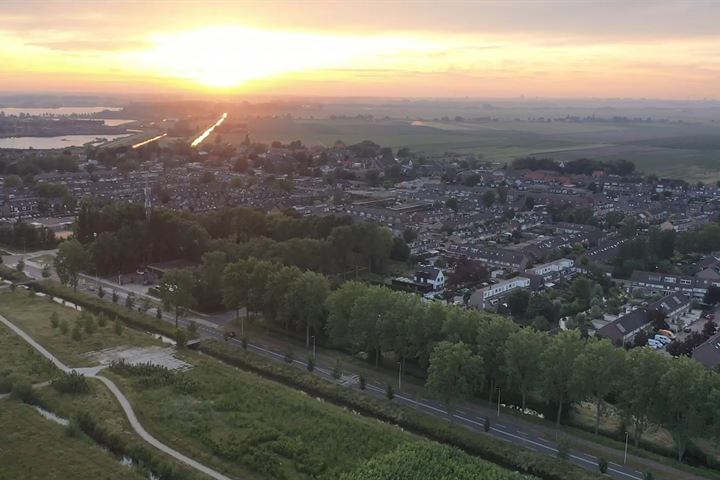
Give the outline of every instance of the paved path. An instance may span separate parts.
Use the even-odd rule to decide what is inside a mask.
[[[98,374],[102,367],[76,368],[69,368],[26,333],[0,314],[0,321],[28,343],[63,372],[68,373],[72,371],[100,380],[114,394],[136,433],[145,441],[163,452],[216,480],[232,480],[232,479],[184,455],[159,441],[145,430],[138,420],[127,398],[111,380]]]

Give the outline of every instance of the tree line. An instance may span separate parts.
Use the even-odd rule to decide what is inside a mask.
[[[10,225],[6,224],[0,227],[0,245],[4,245],[18,249],[51,249],[57,247],[57,240],[53,232],[49,229],[44,227],[36,228],[20,220]]]
[[[446,404],[450,413],[458,401],[485,393],[491,400],[501,387],[509,399],[517,398],[523,411],[533,398],[535,405],[544,401],[555,406],[555,420],[559,423],[570,405],[584,400],[595,404],[595,432],[599,432],[601,420],[610,404],[616,410],[638,445],[644,432],[653,426],[665,427],[672,435],[676,445],[678,460],[682,460],[693,436],[710,433],[720,439],[720,381],[717,374],[687,357],[668,358],[644,347],[627,352],[604,339],[584,338],[577,329],[550,335],[530,327],[521,328],[509,318],[436,302],[425,303],[419,296],[353,281],[345,282],[332,291],[328,279],[319,274],[252,258],[227,266],[223,275],[223,299],[228,308],[248,307],[248,311],[261,312],[271,322],[282,328],[303,333],[308,343],[312,333],[334,346],[363,356],[377,365],[388,358],[399,363],[402,370],[409,361],[426,374],[428,391]]]
[[[720,223],[712,222],[705,225],[701,230],[678,233],[672,230],[651,229],[646,236],[637,237],[624,242],[620,247],[617,256],[614,261],[614,275],[623,278],[629,277],[633,270],[653,271],[658,270],[667,273],[673,273],[677,270],[672,260],[675,255],[696,253],[705,254],[715,251],[720,243]]]
[[[75,237],[87,250],[91,259],[91,268],[100,275],[130,272],[148,264],[180,259],[201,263],[204,253],[223,252],[227,263],[249,258],[262,258],[328,274],[342,273],[352,269],[373,272],[381,272],[390,257],[405,261],[409,256],[409,249],[402,238],[395,238],[387,228],[370,222],[355,222],[348,216],[314,216],[300,217],[294,211],[272,213],[246,208],[228,208],[207,213],[178,212],[165,209],[155,209],[148,219],[142,205],[115,203],[101,207],[92,203],[82,203],[75,227]],[[200,303],[211,308],[220,306],[220,302],[200,299]]]
[[[613,174],[621,176],[628,176],[635,173],[635,166],[632,162],[625,160],[614,160],[606,161],[582,158],[561,163],[549,158],[524,157],[513,160],[510,165],[513,170],[538,170],[553,171],[561,173],[590,175],[597,171],[602,171],[608,174]]]

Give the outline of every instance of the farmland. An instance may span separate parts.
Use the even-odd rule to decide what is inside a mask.
[[[381,145],[396,148],[406,147],[430,153],[454,152],[476,154],[489,161],[505,163],[519,156],[541,156],[564,160],[581,158],[622,159],[633,161],[641,172],[691,180],[717,180],[720,163],[720,127],[713,123],[613,122],[578,122],[499,119],[492,121],[413,120],[392,118],[378,119],[345,118],[328,119],[259,118],[247,120],[250,137],[253,141],[270,142],[276,140],[287,142],[298,139],[309,145],[332,145],[337,141],[352,144],[368,139]],[[238,144],[245,140],[244,133],[213,134],[212,142],[219,135],[227,142]]]

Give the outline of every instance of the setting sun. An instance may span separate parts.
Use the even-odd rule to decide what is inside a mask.
[[[426,50],[431,47],[419,39],[385,36],[361,37],[294,32],[267,31],[242,27],[211,27],[193,31],[151,35],[151,42],[153,46],[146,50],[129,54],[129,58],[141,68],[154,71],[159,75],[186,80],[208,87],[228,88],[240,86],[249,81],[270,78],[295,72],[343,68],[381,61],[381,57],[400,51],[412,52],[421,49]]]

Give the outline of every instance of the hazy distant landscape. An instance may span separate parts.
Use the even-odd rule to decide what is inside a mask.
[[[718,102],[615,101],[563,101],[537,100],[530,103],[522,101],[469,102],[431,101],[344,102],[329,100],[304,105],[277,102],[263,107],[259,105],[238,109],[235,116],[246,116],[251,139],[264,142],[301,140],[305,144],[333,145],[337,140],[349,145],[369,138],[381,145],[393,148],[407,147],[413,150],[431,153],[456,152],[478,154],[485,160],[505,163],[519,156],[548,157],[564,161],[582,158],[609,160],[620,159],[631,160],[642,172],[692,181],[720,179],[720,125],[714,120],[720,112]],[[234,138],[223,135],[224,141],[239,142],[244,141],[244,134]]]

